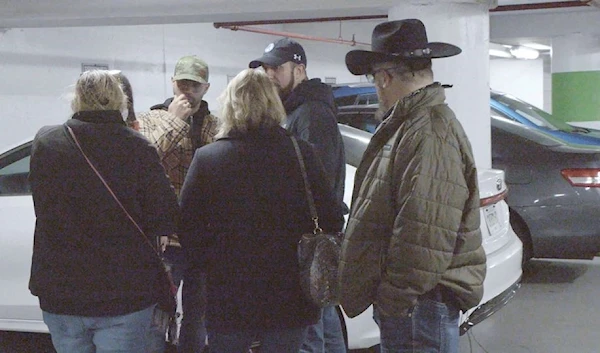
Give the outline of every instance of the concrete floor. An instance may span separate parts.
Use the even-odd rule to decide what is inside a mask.
[[[533,260],[525,267],[521,288],[514,299],[500,311],[473,328],[468,334],[461,337],[459,353],[600,353],[600,256],[591,261]],[[0,353],[46,353],[53,352],[48,335],[40,335],[0,332]]]
[[[513,300],[503,309],[473,328],[468,334],[460,338],[460,353],[600,353],[600,257],[591,261],[541,260],[533,260],[525,267],[521,288]]]

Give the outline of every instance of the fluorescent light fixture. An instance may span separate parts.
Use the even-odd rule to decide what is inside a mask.
[[[527,59],[531,60],[536,59],[539,57],[539,53],[537,50],[530,48],[522,46],[518,46],[509,50],[510,52],[515,58],[520,59]]]
[[[521,45],[523,46],[538,50],[549,50],[553,49],[549,46],[541,44],[531,42],[529,43],[525,43]]]
[[[512,58],[512,55],[508,52],[504,50],[493,49],[489,49],[489,55],[491,56],[507,58]]]
[[[508,52],[508,48],[506,48],[506,46],[499,44],[491,42],[489,44],[489,55],[492,56],[506,58],[512,58],[512,55]]]

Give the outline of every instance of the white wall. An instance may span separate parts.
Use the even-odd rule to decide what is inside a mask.
[[[552,113],[552,82],[551,61],[552,61],[551,57],[544,57],[544,65],[543,84],[544,88],[543,99],[544,105],[539,107],[547,112]]]
[[[544,108],[544,64],[543,59],[529,60],[503,59],[490,59],[490,85],[491,89],[511,94],[522,100],[540,108]]]
[[[6,32],[0,39],[0,104],[3,108],[1,119],[3,127],[0,131],[0,148],[30,138],[42,125],[61,123],[70,117],[69,94],[80,73],[82,63],[93,63],[108,64],[111,69],[120,69],[128,76],[133,86],[136,111],[142,111],[172,95],[170,80],[176,60],[183,55],[197,54],[209,63],[211,88],[205,97],[212,110],[216,109],[216,97],[226,87],[227,75],[234,75],[246,67],[250,60],[259,56],[271,37],[213,28],[212,24],[183,24],[173,25],[20,29],[13,29]]]
[[[216,99],[227,84],[227,76],[236,74],[247,66],[248,62],[260,56],[267,44],[280,37],[223,29],[215,29],[211,23],[192,24],[127,26],[10,29],[0,36],[0,103],[4,109],[0,119],[4,128],[0,130],[0,148],[28,139],[43,125],[61,123],[70,117],[69,100],[66,96],[80,73],[82,63],[108,64],[111,69],[121,69],[130,79],[134,88],[135,106],[137,112],[147,110],[151,105],[161,102],[172,94],[170,81],[176,60],[183,55],[196,54],[206,60],[210,67],[211,87],[205,98],[214,112],[219,108]],[[351,46],[298,39],[307,52],[309,77],[335,77],[338,83],[355,82],[365,79],[350,74],[344,64],[344,56],[351,49],[369,49],[364,46]],[[534,91],[541,96],[543,91],[542,79],[533,74],[542,68],[535,62],[512,61],[512,65],[502,65],[494,60],[491,66],[493,88],[506,91],[540,106],[540,99],[530,97]],[[342,23],[336,22],[267,26],[259,27],[319,37],[352,39],[353,35],[356,42],[370,43],[372,29],[379,21],[352,21]],[[495,84],[499,77],[504,82],[510,81],[510,86]],[[515,65],[532,65],[522,66],[515,72]],[[509,74],[515,76],[508,81]],[[515,84],[521,78],[523,83]]]
[[[323,79],[326,77],[336,77],[338,83],[347,83],[362,82],[366,81],[364,76],[354,76],[347,69],[345,65],[345,56],[348,51],[357,49],[364,50],[370,50],[370,46],[358,45],[354,46],[342,44],[335,44],[324,42],[297,39],[303,46],[307,55],[308,64],[307,67],[307,72],[310,78],[317,77]],[[343,22],[340,27],[340,22],[332,22],[285,25],[282,29],[287,32],[298,33],[321,38],[352,40],[353,36],[357,43],[370,43],[372,30],[379,23],[384,21],[359,21]]]
[[[279,37],[225,29],[215,29],[211,23],[194,24],[88,27],[10,29],[0,36],[0,103],[3,108],[0,120],[3,127],[0,131],[0,148],[20,142],[32,136],[43,125],[61,123],[70,117],[69,94],[81,71],[82,63],[107,64],[110,69],[120,69],[128,76],[133,86],[136,111],[142,111],[172,95],[170,80],[176,60],[183,55],[197,54],[209,63],[211,88],[205,97],[212,111],[219,110],[216,99],[227,84],[227,76],[236,74],[247,66],[250,61],[262,55],[264,48]],[[308,72],[311,77],[336,77],[339,82],[354,82],[361,79],[350,74],[344,66],[344,56],[353,46],[298,40],[306,49],[308,60]],[[260,26],[268,29],[311,34],[315,36],[339,38],[339,23]],[[377,22],[357,21],[343,24],[344,37],[351,38],[353,33],[357,33],[356,40],[369,42],[372,29]]]

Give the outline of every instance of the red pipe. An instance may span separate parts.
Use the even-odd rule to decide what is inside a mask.
[[[388,15],[367,15],[363,16],[332,17],[317,18],[297,19],[266,20],[256,21],[223,22],[214,22],[214,28],[239,26],[258,25],[283,24],[305,23],[322,22],[346,21],[353,20],[364,20],[383,19],[387,19]]]
[[[326,22],[341,21],[364,20],[370,20],[387,19],[388,15],[366,15],[362,16],[330,17],[317,18],[295,19],[268,20],[252,21],[224,22],[214,22],[214,28],[243,26],[254,25],[288,24],[301,23]],[[510,5],[502,5],[490,10],[490,12],[521,11],[519,10],[534,10],[560,8],[580,7],[589,6],[590,0],[574,0],[570,1],[548,2],[530,4]]]
[[[317,18],[295,19],[268,20],[252,21],[224,22],[214,22],[214,28],[241,26],[256,25],[285,24],[303,23],[324,22],[340,21],[363,20],[370,20],[387,19],[388,15],[366,15],[362,16],[330,17]],[[490,12],[519,11],[522,10],[533,10],[559,8],[579,7],[588,6],[591,0],[574,0],[570,1],[548,2],[530,4],[510,5],[502,5],[490,10]]]
[[[244,27],[250,25],[262,25],[285,24],[323,22],[340,21],[363,20],[388,19],[388,15],[367,15],[363,16],[331,17],[318,18],[296,19],[266,20],[258,21],[216,22],[213,24],[215,28],[223,28],[233,30],[238,30],[257,33],[309,40],[341,44],[347,44],[352,46],[359,45],[371,46],[369,43],[356,42],[354,39],[350,40],[315,37],[300,34],[249,27]],[[509,5],[502,5],[488,11],[492,12],[519,11],[577,7],[590,6],[591,0],[574,0],[572,1],[548,2],[531,4]]]
[[[316,37],[300,34],[288,32],[270,30],[266,29],[256,28],[241,26],[231,26],[221,25],[216,28],[223,28],[232,30],[236,31],[237,30],[251,32],[256,33],[273,35],[286,37],[316,41],[326,42],[340,44],[347,44],[352,46],[359,45],[370,46],[370,43],[357,42],[353,39],[349,40],[328,38]]]

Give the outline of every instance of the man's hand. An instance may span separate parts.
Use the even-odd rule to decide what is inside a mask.
[[[191,105],[187,99],[184,94],[182,94],[175,97],[171,103],[168,108],[168,112],[174,115],[180,119],[185,120],[192,114],[192,109]]]

